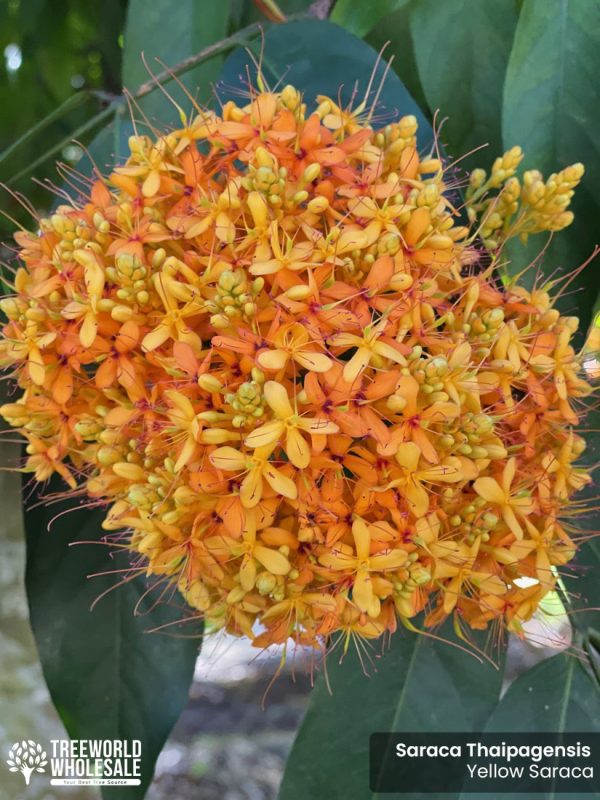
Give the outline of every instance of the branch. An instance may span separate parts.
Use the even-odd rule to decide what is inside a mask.
[[[192,56],[185,59],[173,67],[162,71],[139,87],[133,96],[136,99],[142,98],[157,88],[158,84],[163,86],[175,77],[183,74],[198,65],[239,45],[244,44],[250,39],[259,34],[262,29],[261,23],[252,23],[234,34],[210,45]]]
[[[88,99],[96,99],[102,102],[107,102],[111,103],[116,99],[115,96],[101,91],[93,90],[83,90],[71,96],[41,120],[39,121],[8,147],[0,153],[0,164],[13,154],[13,152],[64,114],[79,106]]]

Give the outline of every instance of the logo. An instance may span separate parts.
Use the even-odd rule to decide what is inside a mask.
[[[11,773],[21,772],[28,786],[33,773],[47,773],[52,786],[141,786],[141,756],[142,744],[140,740],[100,740],[86,739],[76,740],[52,739],[48,748],[49,757],[41,744],[31,740],[24,740],[14,743],[8,755],[6,762]]]
[[[26,785],[29,785],[31,776],[33,772],[44,773],[47,762],[47,756],[41,745],[31,740],[24,740],[13,744],[8,756],[7,762],[10,772],[21,772],[24,778]]]

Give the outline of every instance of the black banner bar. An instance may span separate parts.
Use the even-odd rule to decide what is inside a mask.
[[[600,792],[600,734],[584,733],[401,733],[373,733],[370,739],[370,789],[375,792],[438,793],[442,792],[513,793],[568,793],[582,796]]]

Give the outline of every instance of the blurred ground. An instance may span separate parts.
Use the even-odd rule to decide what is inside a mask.
[[[154,782],[148,794],[148,800],[185,800],[201,796],[203,800],[273,800],[276,796],[286,759],[309,698],[310,684],[305,664],[297,664],[294,677],[289,667],[269,686],[279,664],[279,656],[257,658],[257,651],[242,640],[220,638],[207,643],[198,663],[190,701],[159,759]]]

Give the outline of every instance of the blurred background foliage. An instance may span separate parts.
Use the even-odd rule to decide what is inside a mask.
[[[4,154],[21,137],[58,109],[64,108],[41,132],[14,149],[0,163],[0,180],[10,183],[11,188],[24,190],[37,208],[46,209],[52,201],[47,191],[31,182],[32,173],[40,180],[57,178],[52,157],[39,161],[49,151],[54,151],[54,159],[75,163],[81,157],[81,149],[72,142],[73,134],[121,90],[122,35],[128,0],[106,0],[97,4],[86,0],[3,0],[0,4],[0,153]],[[3,198],[2,207],[22,221],[27,217],[12,203]],[[6,219],[1,222],[0,233],[4,239],[15,227]]]

